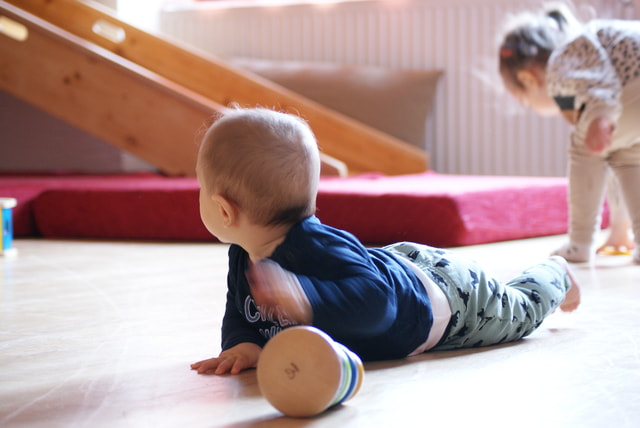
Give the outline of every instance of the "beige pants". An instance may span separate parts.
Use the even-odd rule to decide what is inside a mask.
[[[623,112],[617,124],[612,146],[602,154],[593,154],[582,144],[572,144],[569,153],[569,212],[570,216],[569,231],[570,242],[585,245],[592,245],[601,221],[601,210],[606,184],[606,180],[609,166],[616,177],[631,220],[636,247],[640,247],[640,78],[625,87],[622,97]]]

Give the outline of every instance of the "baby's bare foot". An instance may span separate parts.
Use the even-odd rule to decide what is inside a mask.
[[[559,256],[551,256],[550,259],[561,266],[565,271],[569,278],[571,285],[569,289],[566,294],[565,299],[561,305],[560,304],[560,309],[565,312],[571,312],[575,310],[579,306],[581,298],[580,287],[571,270],[567,261],[563,258]]]

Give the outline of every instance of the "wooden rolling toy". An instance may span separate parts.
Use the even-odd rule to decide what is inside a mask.
[[[257,367],[257,380],[263,396],[277,409],[289,417],[309,417],[319,414],[352,398],[360,389],[364,376],[364,367],[359,357],[343,345],[334,341],[325,333],[311,326],[296,326],[284,330],[268,341],[261,354]]]

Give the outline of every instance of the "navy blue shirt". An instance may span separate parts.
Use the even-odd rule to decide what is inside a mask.
[[[314,215],[291,228],[286,237],[269,258],[296,275],[313,309],[313,325],[354,351],[364,360],[402,359],[426,341],[433,322],[433,316],[430,301],[423,284],[407,266],[388,251],[379,248],[367,249],[350,233],[321,224]],[[226,309],[222,327],[222,350],[227,349],[243,342],[251,342],[263,346],[267,340],[292,323],[276,312],[261,313],[251,295],[245,272],[250,265],[248,253],[236,244],[229,247],[228,287]]]

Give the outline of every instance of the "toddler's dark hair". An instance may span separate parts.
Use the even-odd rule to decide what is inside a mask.
[[[502,77],[509,80],[513,85],[522,88],[522,84],[517,77],[518,71],[536,68],[544,69],[552,52],[570,36],[579,23],[567,7],[557,6],[537,14],[533,13],[526,13],[514,17],[514,23],[506,33],[499,49],[499,70]]]

